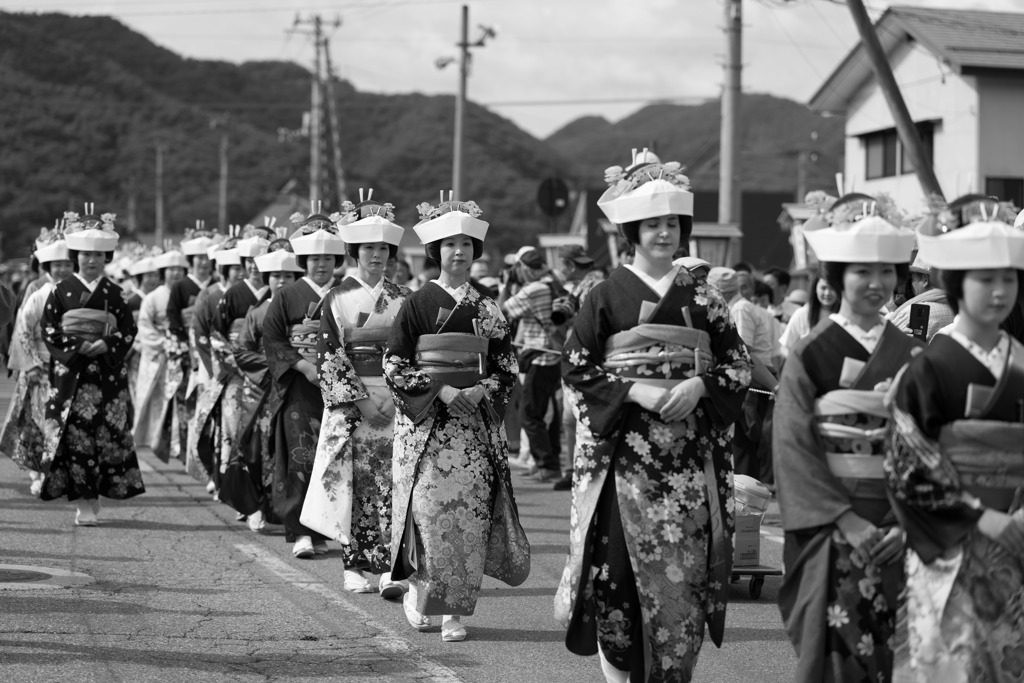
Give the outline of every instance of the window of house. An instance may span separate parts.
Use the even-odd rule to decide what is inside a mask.
[[[913,173],[915,169],[912,161],[900,142],[896,128],[874,132],[863,136],[866,155],[866,179],[873,179]],[[934,136],[934,123],[930,121],[916,124],[927,156],[930,160],[933,156]]]
[[[1001,201],[1012,202],[1016,207],[1024,206],[1024,178],[1004,177],[986,177],[986,195],[998,197]]]

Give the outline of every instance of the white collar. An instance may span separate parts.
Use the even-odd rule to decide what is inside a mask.
[[[349,276],[359,283],[364,290],[372,297],[375,299],[379,297],[379,295],[383,288],[385,278],[382,276],[376,285],[372,286],[361,278],[354,274]]]
[[[999,380],[1003,373],[1010,348],[1010,338],[1006,331],[1000,331],[999,341],[989,352],[955,328],[954,330],[952,325],[939,332],[946,334],[959,343],[968,351]]]
[[[261,298],[264,293],[269,289],[269,285],[264,284],[261,288],[257,289],[252,285],[249,279],[245,279],[244,281],[257,300]]]
[[[205,281],[201,281],[197,278],[190,272],[187,276],[201,288],[206,288],[210,283],[212,279],[212,276]]]
[[[624,266],[636,275],[653,290],[661,296],[665,296],[670,289],[679,271],[680,266],[674,266],[666,275],[659,279],[656,279],[638,269],[632,264],[626,264]]]
[[[870,353],[874,351],[884,331],[886,322],[882,320],[875,325],[869,330],[866,331],[845,317],[838,313],[833,313],[829,315],[830,320],[838,324]]]
[[[95,291],[99,284],[103,276],[102,275],[98,276],[95,280],[91,282],[87,281],[82,277],[80,273],[76,272],[75,275],[79,280],[91,293]]]
[[[303,276],[302,280],[304,281],[318,294],[321,299],[324,298],[331,288],[331,281],[330,281],[322,287],[318,286],[309,276]]]

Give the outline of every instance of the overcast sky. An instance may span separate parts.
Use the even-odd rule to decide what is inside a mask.
[[[312,66],[313,50],[309,36],[289,32],[298,12],[305,20],[318,12],[329,23],[340,17],[341,25],[327,29],[336,70],[360,90],[389,93],[454,93],[457,89],[457,69],[454,64],[440,71],[434,64],[439,57],[456,56],[462,4],[470,7],[470,42],[480,37],[480,23],[495,28],[497,37],[475,51],[468,91],[470,99],[486,105],[540,138],[578,117],[595,113],[615,121],[652,101],[689,101],[718,96],[722,81],[722,65],[725,49],[723,0],[334,0],[22,0],[0,0],[3,10],[112,15],[156,42],[186,57],[234,61],[281,59]],[[858,40],[848,8],[834,0],[744,0],[743,89],[806,101]],[[1021,11],[1022,0],[904,0],[897,4],[946,8]],[[890,3],[867,1],[870,14],[876,19]]]

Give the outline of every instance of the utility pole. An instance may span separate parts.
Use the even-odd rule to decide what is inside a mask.
[[[229,171],[228,156],[229,141],[227,125],[229,121],[229,115],[225,113],[211,118],[211,128],[221,128],[221,134],[219,152],[220,170],[218,212],[218,228],[225,228],[227,224],[227,196]]]
[[[737,139],[739,103],[741,92],[742,49],[742,0],[725,0],[725,32],[727,41],[726,61],[724,66],[725,78],[721,101],[720,164],[720,178],[718,220],[719,224],[729,224],[738,221],[738,184],[736,180],[739,157]]]
[[[932,166],[932,161],[926,153],[918,131],[910,115],[874,27],[864,6],[862,0],[848,0],[848,5],[882,91],[895,121],[897,131],[905,152],[910,156],[919,182],[926,197],[936,195],[941,198],[944,196]]]
[[[163,185],[163,154],[165,150],[165,144],[159,140],[156,144],[155,190],[155,241],[158,246],[163,246],[165,225],[164,224]]]
[[[462,200],[462,192],[464,157],[464,143],[465,131],[464,121],[467,93],[467,84],[471,58],[470,48],[483,47],[488,39],[496,37],[496,32],[493,28],[481,25],[481,37],[473,43],[468,42],[469,7],[463,4],[461,15],[461,25],[460,42],[456,45],[460,49],[459,64],[459,86],[455,104],[452,186],[454,199]],[[454,60],[450,58],[438,58],[435,63],[438,68],[444,68]]]
[[[342,162],[342,152],[340,136],[339,120],[334,89],[334,76],[328,40],[324,38],[324,52],[326,72],[326,91],[330,121],[331,136],[332,140],[334,169],[338,208],[346,199],[346,187]]]
[[[316,14],[306,21],[296,16],[291,31],[295,33],[301,24],[311,24],[315,50],[314,73],[311,88],[310,132],[310,197],[311,205],[314,211],[321,199],[323,183],[323,159],[326,147],[323,138],[323,99],[322,62],[321,52],[325,44],[323,33],[323,22],[320,15]],[[341,25],[340,17],[333,22],[334,28]]]

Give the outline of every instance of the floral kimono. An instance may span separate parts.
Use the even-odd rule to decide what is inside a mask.
[[[194,419],[196,398],[195,394],[196,380],[194,373],[197,369],[190,336],[198,295],[209,283],[201,283],[192,276],[188,275],[170,286],[166,313],[168,321],[168,358],[165,389],[172,402],[171,456],[185,462],[188,444],[188,430]]]
[[[167,379],[168,357],[171,338],[168,329],[167,306],[170,290],[166,285],[162,284],[144,297],[139,313],[138,329],[139,365],[134,401],[135,419],[133,427],[135,443],[139,447],[150,447],[163,462],[169,461],[171,447],[172,407],[173,391],[168,391]]]
[[[749,357],[718,291],[677,267],[658,284],[629,268],[620,267],[588,294],[563,351],[563,379],[579,417],[574,466],[569,554],[555,600],[555,617],[567,628],[566,645],[574,654],[593,655],[600,649],[620,669],[630,669],[631,681],[689,681],[708,625],[716,645],[721,643],[732,557],[733,499],[730,426],[739,414],[750,379]],[[633,381],[668,388],[695,375],[703,375],[707,394],[685,420],[669,423],[626,398]],[[714,357],[712,368],[698,361],[698,349]]]
[[[221,400],[225,385],[218,381],[220,367],[212,348],[214,324],[218,316],[218,307],[224,292],[223,283],[215,282],[200,292],[196,300],[192,327],[190,331],[190,344],[194,351],[194,370],[196,403],[192,421],[189,427],[186,469],[196,479],[203,482],[210,480],[218,482],[222,471],[220,457]]]
[[[896,523],[886,494],[882,468],[888,414],[882,402],[887,385],[922,344],[886,322],[873,353],[832,318],[826,318],[794,347],[784,368],[774,414],[773,446],[778,497],[785,536],[784,560],[785,576],[779,599],[781,613],[799,660],[794,682],[890,681],[896,633],[897,596],[903,585],[902,561],[882,565],[861,562],[834,522],[850,509],[885,532]]]
[[[921,682],[942,681],[961,683],[980,681],[999,683],[1024,680],[1024,559],[978,531],[976,525],[985,507],[1013,513],[1024,483],[1024,346],[1003,333],[994,353],[990,355],[959,334],[937,334],[928,349],[912,361],[897,380],[891,404],[894,426],[891,451],[886,460],[886,473],[897,516],[907,535],[905,608],[909,633],[907,644],[896,651],[894,680]]]
[[[218,303],[210,332],[210,348],[215,369],[213,381],[221,393],[219,406],[220,418],[219,460],[221,473],[225,472],[232,457],[245,417],[253,413],[261,395],[258,384],[252,383],[238,366],[235,353],[240,334],[246,326],[247,315],[270,296],[270,287],[265,285],[255,292],[247,281],[240,281],[228,289]],[[265,369],[265,355],[263,361]]]
[[[128,375],[130,395],[134,406],[136,403],[136,397],[135,392],[140,362],[141,343],[137,335],[137,337],[128,356]],[[139,322],[141,306],[144,296],[139,290],[133,289],[130,293],[126,292],[124,296],[137,327]]]
[[[319,387],[310,382],[292,366],[301,358],[316,364],[316,340],[321,312],[321,298],[305,277],[277,291],[271,301],[264,320],[263,337],[269,373],[273,377],[267,402],[271,417],[268,437],[274,460],[273,511],[284,522],[287,542],[293,542],[297,536],[310,536],[315,542],[324,538],[300,523],[300,515],[314,463],[323,412],[323,401]]]
[[[523,583],[529,572],[529,546],[518,518],[507,461],[507,447],[502,418],[518,370],[507,325],[495,302],[468,283],[453,291],[432,280],[408,297],[394,323],[384,358],[384,373],[396,405],[393,473],[392,580],[414,579],[417,586],[417,611],[426,615],[455,614],[469,617],[474,611],[484,573],[511,585]],[[487,394],[475,414],[463,417],[450,413],[437,394],[445,384],[463,388],[479,384]],[[454,369],[459,361],[470,361],[460,370]]]
[[[95,291],[91,292],[77,276],[71,276],[55,286],[47,300],[43,315],[43,337],[50,350],[52,364],[51,395],[46,407],[46,452],[54,455],[40,495],[43,500],[51,500],[64,496],[73,501],[79,498],[97,499],[100,495],[122,500],[143,493],[144,487],[135,452],[131,428],[133,413],[127,381],[127,369],[124,361],[136,335],[136,327],[119,287],[104,276],[99,279]],[[82,342],[102,338],[109,349],[103,356],[89,357],[79,354]]]
[[[384,278],[372,289],[359,279],[349,276],[325,298],[317,346],[318,370],[325,409],[310,485],[303,506],[301,521],[307,526],[342,543],[346,568],[382,573],[390,569],[392,466],[394,424],[376,428],[363,420],[355,401],[368,398],[380,407],[391,398],[383,377],[382,356],[395,318],[409,291]]]
[[[19,373],[13,395],[0,438],[0,451],[12,458],[20,467],[36,472],[44,472],[53,453],[44,450],[45,438],[42,429],[44,423],[46,402],[50,388],[50,355],[42,336],[42,317],[46,301],[53,288],[53,283],[49,280],[24,301],[17,314],[10,344],[8,369]],[[36,368],[43,370],[43,374],[30,382],[28,371]]]
[[[238,421],[238,434],[231,451],[219,494],[220,499],[247,516],[261,510],[267,523],[281,523],[272,508],[275,462],[269,440],[271,411],[269,399],[272,379],[267,370],[268,364],[263,342],[263,324],[271,299],[265,299],[260,305],[247,313],[232,347],[235,364],[242,376],[241,398],[244,410]]]

